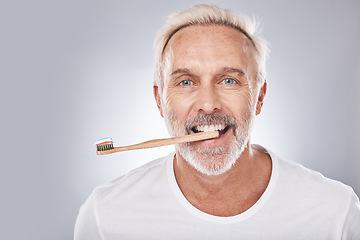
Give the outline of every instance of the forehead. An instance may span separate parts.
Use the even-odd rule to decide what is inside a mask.
[[[209,58],[213,57],[220,58],[226,62],[226,60],[230,61],[239,60],[242,62],[253,63],[254,57],[255,49],[251,41],[239,30],[229,26],[223,25],[210,24],[208,25],[193,25],[185,27],[174,34],[169,41],[164,51],[164,56],[169,56],[169,54],[173,57],[172,61],[181,61],[181,59],[201,56],[205,58]]]
[[[195,37],[205,33],[213,34],[217,34],[228,37],[237,38],[236,40],[238,41],[241,39],[247,39],[249,43],[251,43],[252,44],[250,40],[243,32],[238,29],[234,28],[234,27],[222,24],[217,24],[213,23],[215,24],[196,24],[183,27],[178,30],[173,34],[171,36],[166,45],[166,46],[171,42],[178,40],[180,40],[188,35]]]

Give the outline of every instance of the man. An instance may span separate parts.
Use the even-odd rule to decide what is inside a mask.
[[[172,16],[166,26],[160,30],[155,41],[156,67],[154,94],[160,113],[164,118],[171,136],[177,136],[199,132],[217,130],[222,135],[215,139],[175,145],[176,153],[147,164],[106,185],[97,187],[80,210],[75,229],[75,239],[349,239],[360,239],[360,213],[359,200],[350,187],[324,177],[295,163],[280,159],[272,152],[260,146],[250,144],[250,135],[255,116],[260,114],[266,92],[266,79],[265,62],[267,54],[266,42],[256,36],[254,24],[246,17],[239,17],[230,11],[212,6],[198,5]]]

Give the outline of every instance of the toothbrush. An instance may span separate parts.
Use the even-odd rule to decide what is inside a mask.
[[[112,153],[131,150],[151,148],[169,145],[182,143],[198,141],[210,139],[219,137],[219,131],[211,131],[209,132],[201,132],[183,136],[170,138],[160,139],[151,140],[136,144],[127,146],[113,147],[113,140],[110,138],[105,138],[98,140],[95,144],[97,148],[96,154],[101,155],[110,154]]]

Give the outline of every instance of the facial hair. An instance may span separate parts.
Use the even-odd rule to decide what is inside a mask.
[[[200,172],[206,175],[219,175],[228,171],[232,167],[243,152],[249,140],[254,117],[252,113],[248,113],[245,117],[244,115],[240,124],[231,116],[218,112],[208,114],[204,114],[200,113],[193,117],[186,118],[183,128],[172,113],[166,113],[164,116],[167,127],[170,133],[174,137],[183,134],[189,134],[193,126],[218,124],[222,124],[226,126],[230,126],[233,131],[234,139],[230,145],[215,147],[197,147],[190,143],[175,144],[175,147],[182,157],[193,167]]]

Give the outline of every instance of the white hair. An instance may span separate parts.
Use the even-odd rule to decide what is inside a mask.
[[[159,30],[155,38],[154,44],[155,58],[155,79],[154,84],[159,87],[160,92],[162,91],[163,83],[163,54],[167,44],[172,36],[178,31],[183,28],[192,25],[204,25],[213,24],[230,26],[242,32],[251,42],[255,50],[255,59],[258,66],[257,79],[262,83],[266,77],[266,72],[265,65],[268,55],[269,50],[268,49],[267,42],[259,36],[259,24],[254,20],[252,21],[247,15],[238,15],[229,9],[225,9],[215,6],[202,4],[200,5],[196,5],[183,11],[175,13],[169,16],[165,26]]]

